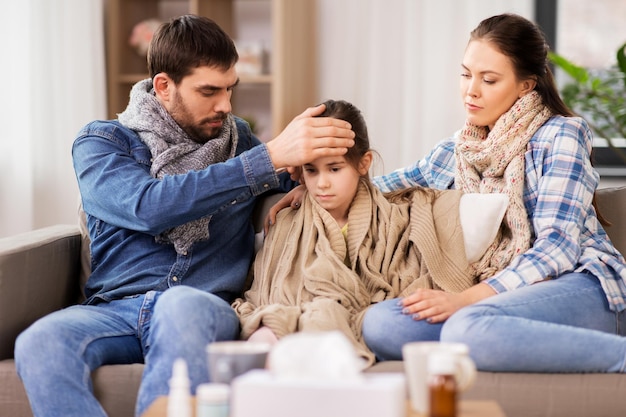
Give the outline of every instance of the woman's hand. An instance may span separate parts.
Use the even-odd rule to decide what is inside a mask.
[[[279,211],[287,207],[291,206],[291,208],[295,210],[299,208],[301,204],[303,195],[306,189],[304,185],[299,185],[293,189],[283,197],[276,203],[271,207],[265,219],[264,224],[264,228],[265,234],[267,234],[270,226],[274,224],[276,220],[276,216]]]
[[[297,182],[301,182],[302,172],[302,167],[287,167],[286,169],[289,173],[292,180]]]
[[[429,322],[436,323],[444,321],[459,309],[465,306],[462,297],[460,293],[448,293],[440,290],[424,289],[418,289],[412,294],[406,297],[401,300],[404,314],[409,314],[416,320],[426,320]]]
[[[403,313],[411,315],[417,320],[426,320],[432,323],[437,323],[445,321],[455,312],[461,308],[479,301],[483,299],[496,294],[492,288],[485,284],[478,284],[460,293],[450,293],[439,290],[427,289],[418,289],[412,294],[402,299],[401,304],[403,308]]]

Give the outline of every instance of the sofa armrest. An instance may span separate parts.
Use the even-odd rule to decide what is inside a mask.
[[[75,303],[79,296],[79,279],[81,237],[77,226],[67,225],[56,225],[13,236],[0,239],[0,360],[13,357],[14,342],[19,333],[40,317]]]
[[[626,186],[613,187],[598,189],[596,195],[597,202],[600,213],[612,224],[605,229],[615,247],[622,255],[626,256],[626,218],[624,215],[626,208]]]

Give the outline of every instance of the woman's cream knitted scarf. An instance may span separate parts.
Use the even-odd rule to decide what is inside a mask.
[[[219,135],[204,144],[197,143],[182,129],[159,102],[154,93],[151,79],[145,79],[134,85],[131,91],[129,106],[117,117],[120,123],[130,129],[136,131],[139,137],[149,148],[152,156],[151,175],[159,179],[172,175],[183,174],[193,170],[202,170],[212,164],[225,161],[235,155],[238,139],[237,130],[233,115],[229,114]],[[193,220],[166,231],[156,237],[156,242],[172,243],[178,253],[185,254],[196,241],[207,240],[209,236],[208,226],[212,216],[208,215],[199,219]]]
[[[524,204],[523,195],[525,176],[525,154],[528,143],[536,131],[551,117],[552,113],[543,103],[539,94],[534,91],[517,100],[513,106],[499,118],[491,132],[487,127],[473,125],[468,122],[462,130],[455,149],[456,165],[455,187],[465,192],[496,193],[506,193],[509,198],[509,205],[503,220],[502,226],[496,239],[481,259],[472,265],[481,280],[491,276],[508,265],[512,259],[530,248],[531,227]]]

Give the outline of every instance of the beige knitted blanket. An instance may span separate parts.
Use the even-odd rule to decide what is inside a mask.
[[[267,326],[279,337],[298,331],[341,330],[353,343],[359,355],[366,359],[368,365],[374,363],[374,356],[363,343],[361,332],[361,322],[366,309],[370,304],[405,295],[421,287],[441,289],[452,292],[460,292],[474,284],[465,253],[459,215],[460,191],[416,190],[408,203],[390,203],[377,189],[362,180],[350,210],[348,221],[349,229],[347,243],[335,220],[311,198],[306,194],[299,210],[284,209],[279,215],[254,263],[254,279],[250,289],[232,304],[242,323],[242,338],[247,338],[262,325]],[[350,261],[349,267],[345,264],[346,250]]]

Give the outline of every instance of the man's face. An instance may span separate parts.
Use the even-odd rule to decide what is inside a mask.
[[[194,69],[191,74],[184,77],[178,85],[171,83],[170,98],[164,104],[166,108],[173,118],[186,133],[195,141],[202,144],[218,136],[224,120],[231,111],[231,99],[233,88],[238,84],[238,78],[234,67],[224,71],[215,67],[202,66]]]

